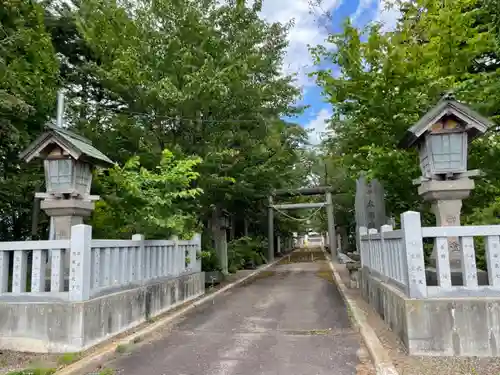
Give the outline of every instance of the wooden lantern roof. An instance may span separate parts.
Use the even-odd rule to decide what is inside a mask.
[[[444,118],[449,117],[455,118],[459,122],[464,125],[465,130],[468,135],[468,139],[470,140],[486,132],[489,127],[493,126],[492,122],[467,106],[459,102],[451,95],[447,94],[440,100],[436,106],[429,111],[414,125],[408,129],[404,137],[400,142],[398,146],[402,148],[409,148],[422,139],[429,130],[439,121]]]
[[[18,156],[25,161],[29,162],[37,157],[46,158],[55,147],[59,147],[66,153],[76,160],[83,161],[97,166],[108,167],[115,164],[105,155],[94,147],[92,145],[91,141],[84,137],[66,129],[50,124],[46,124],[46,131],[35,140]]]

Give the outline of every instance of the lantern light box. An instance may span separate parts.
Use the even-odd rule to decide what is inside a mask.
[[[89,196],[92,179],[92,175],[91,170],[92,166],[112,166],[114,163],[98,150],[94,148],[89,140],[77,134],[65,129],[50,124],[46,126],[47,131],[30,144],[20,157],[28,162],[37,157],[45,160],[44,164],[46,183],[46,190],[47,194],[57,196],[84,197]]]
[[[418,147],[422,175],[423,179],[442,180],[452,178],[467,172],[468,143],[476,137],[484,133],[493,123],[466,106],[456,101],[451,95],[447,95],[412,127],[407,132],[404,139],[400,143],[399,147],[408,148],[414,146]]]

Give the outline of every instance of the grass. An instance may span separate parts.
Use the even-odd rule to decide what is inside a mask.
[[[80,354],[78,353],[65,353],[59,357],[57,361],[58,365],[69,365],[79,360],[80,358]]]
[[[5,375],[51,375],[55,373],[57,369],[53,368],[46,369],[42,368],[37,368],[33,369],[25,369],[23,370],[10,372]]]
[[[316,276],[327,281],[331,283],[334,283],[332,272],[328,270],[329,271],[324,270],[320,270],[316,272]]]
[[[101,370],[100,372],[95,375],[113,375],[115,374],[115,370],[108,368]]]
[[[128,352],[129,350],[130,352],[131,346],[130,344],[120,344],[116,347],[115,352],[121,354]]]
[[[331,331],[331,329],[315,329],[311,330],[300,330],[286,331],[287,334],[294,335],[302,335],[309,336],[322,335],[326,335],[330,333]]]

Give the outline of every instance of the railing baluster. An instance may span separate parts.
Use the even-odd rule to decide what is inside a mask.
[[[65,252],[70,250],[64,249],[50,249],[51,257],[51,273],[50,288],[51,292],[64,292],[64,260]]]
[[[104,257],[103,261],[104,265],[103,269],[104,271],[102,275],[102,286],[105,287],[111,286],[113,284],[112,261],[112,252],[111,248],[105,248],[104,251]]]
[[[46,250],[33,250],[32,265],[31,291],[32,292],[45,292],[45,283],[46,263],[45,258]]]
[[[489,285],[496,287],[500,287],[500,236],[486,236],[486,256],[488,275],[489,281]]]
[[[111,256],[112,260],[110,264],[111,274],[111,285],[115,285],[120,283],[120,266],[121,268],[120,259],[120,248],[112,248],[111,251]]]
[[[120,253],[120,284],[124,284],[128,283],[128,258],[129,248],[125,247],[122,247],[119,249]]]
[[[450,263],[449,254],[448,237],[438,237],[435,242],[436,246],[436,263],[437,279],[439,287],[448,288],[452,287],[451,278]]]
[[[26,250],[15,250],[14,253],[13,274],[12,281],[13,279],[12,286],[12,293],[19,293],[26,292],[27,272],[28,272],[27,265],[27,255],[28,255]]]
[[[460,242],[461,248],[462,273],[463,285],[467,287],[478,287],[477,270],[475,256],[474,241],[473,237],[462,237]]]
[[[129,259],[128,268],[128,281],[131,282],[135,282],[136,280],[136,274],[137,256],[139,249],[139,248],[134,246],[128,249],[129,250],[128,261]]]
[[[100,287],[101,283],[101,248],[96,248],[92,249],[92,284],[92,289],[97,289]]]
[[[9,272],[9,252],[7,251],[0,251],[0,293],[4,293],[8,292]]]

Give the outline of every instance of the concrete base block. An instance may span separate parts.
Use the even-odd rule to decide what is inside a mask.
[[[363,297],[371,304],[390,327],[400,338],[407,348],[410,355],[439,356],[464,356],[495,357],[500,355],[500,297],[471,297],[447,298],[411,299],[394,286],[388,284],[370,274],[368,270],[362,269],[360,282]]]
[[[438,286],[437,279],[437,272],[435,268],[429,267],[426,270],[426,280],[428,286]],[[452,286],[463,286],[462,270],[452,269],[451,274]],[[477,270],[478,284],[481,286],[485,286],[489,284],[488,276],[487,272],[482,270]]]
[[[43,353],[52,352],[56,353],[77,352],[87,349],[118,334],[134,327],[185,302],[204,294],[205,290],[205,274],[201,272],[181,276],[176,278],[165,278],[143,286],[108,294],[82,302],[56,301],[43,297],[30,297],[29,301],[24,297],[20,296],[8,302],[0,300],[0,349]]]

